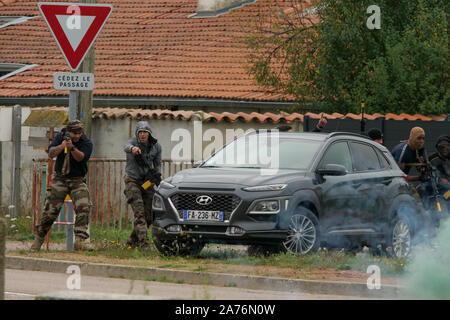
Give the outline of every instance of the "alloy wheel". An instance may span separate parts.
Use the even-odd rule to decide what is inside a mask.
[[[407,256],[410,252],[411,248],[411,235],[409,227],[407,223],[401,220],[398,220],[393,229],[392,240],[392,247],[395,257],[403,257]]]
[[[287,236],[283,244],[286,250],[294,254],[306,254],[312,250],[316,241],[316,227],[312,221],[307,216],[301,215],[294,215],[291,219]]]

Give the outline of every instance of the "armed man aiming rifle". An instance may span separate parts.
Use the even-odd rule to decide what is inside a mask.
[[[54,138],[48,149],[48,154],[50,158],[57,157],[51,184],[46,194],[43,217],[40,224],[37,228],[36,237],[31,248],[32,251],[39,251],[45,239],[46,235],[59,215],[62,206],[67,195],[69,194],[73,202],[76,214],[75,226],[74,230],[75,236],[74,250],[92,250],[94,247],[89,242],[89,231],[88,231],[90,207],[89,192],[86,182],[86,175],[88,171],[87,163],[91,155],[93,149],[93,145],[90,139],[84,134],[82,125],[79,120],[71,120],[63,130],[58,134]]]
[[[125,188],[124,192],[128,202],[131,206],[134,214],[134,228],[127,242],[128,246],[146,249],[149,247],[148,234],[148,227],[153,223],[152,211],[151,211],[154,192],[154,186],[160,185],[161,177],[161,146],[152,135],[152,131],[149,124],[145,121],[141,121],[136,124],[135,137],[130,138],[123,147],[126,154],[126,164],[124,181],[125,183]]]
[[[435,224],[439,226],[439,219],[448,217],[448,206],[450,198],[450,186],[449,182],[450,168],[449,154],[450,146],[450,136],[440,136],[436,144],[437,153],[433,154],[429,159],[426,151],[424,152],[425,158],[423,173],[421,177],[422,184],[417,189],[421,197],[425,209],[437,213],[437,215],[432,215]]]

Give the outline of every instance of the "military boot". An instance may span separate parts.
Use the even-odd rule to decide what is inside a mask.
[[[41,247],[45,240],[45,237],[42,237],[37,234],[32,245],[30,249],[32,251],[39,251]]]
[[[141,250],[149,250],[151,247],[150,243],[147,241],[140,241],[137,246],[138,249]]]
[[[92,251],[95,249],[94,245],[90,243],[88,239],[84,239],[79,237],[76,237],[74,244],[74,250],[81,251]]]
[[[128,238],[126,243],[127,247],[131,247],[133,249],[137,247],[138,247],[139,241],[139,240],[136,235],[136,233],[133,229],[133,231],[129,238]]]

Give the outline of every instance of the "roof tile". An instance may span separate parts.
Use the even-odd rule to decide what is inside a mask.
[[[94,96],[157,96],[209,98],[214,99],[236,99],[248,101],[277,101],[283,98],[288,101],[294,101],[293,97],[268,93],[254,81],[244,68],[247,61],[248,50],[238,39],[243,36],[239,20],[245,21],[254,16],[257,8],[268,9],[264,4],[270,0],[261,0],[212,19],[192,19],[187,17],[196,11],[197,0],[154,0],[150,1],[132,0],[98,0],[97,3],[108,3],[114,6],[113,12],[95,42],[95,83]],[[21,0],[2,0],[9,5],[0,7],[0,15],[14,15],[37,16],[37,18],[20,23],[11,28],[4,28],[0,34],[0,62],[35,63],[41,65],[0,82],[0,96],[9,97],[27,97],[48,95],[55,96],[66,96],[69,92],[54,90],[52,73],[69,70],[52,36],[38,10],[39,1]],[[291,0],[280,0],[285,6],[290,7]]]
[[[174,119],[182,121],[188,121],[196,119],[200,119],[206,122],[235,122],[239,121],[248,123],[254,121],[261,123],[274,123],[272,124],[282,123],[303,122],[304,116],[308,116],[313,119],[319,119],[322,114],[308,113],[304,115],[297,113],[289,113],[285,112],[278,114],[267,112],[263,114],[255,112],[249,113],[239,112],[235,113],[225,112],[221,113],[197,111],[184,111],[186,110],[173,111],[165,109],[137,109],[115,108],[94,108],[92,114],[92,118],[107,119],[121,119],[125,118],[140,119]],[[446,115],[435,116],[434,119],[420,115],[415,115],[403,114],[399,115],[391,114],[385,114],[385,120],[421,120],[428,121],[435,120],[435,121],[444,119]],[[353,114],[342,115],[335,113],[333,115],[323,114],[328,119],[345,119],[347,118],[361,120],[361,114],[357,115]],[[50,106],[48,107],[38,107],[33,109],[42,110],[68,110],[68,107],[62,107]],[[371,115],[365,114],[365,118],[370,119],[375,119],[384,116],[381,114],[377,114]]]

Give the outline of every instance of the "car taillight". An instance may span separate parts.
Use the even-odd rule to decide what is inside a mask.
[[[403,177],[404,178],[407,183],[408,181],[408,175],[404,174]]]

